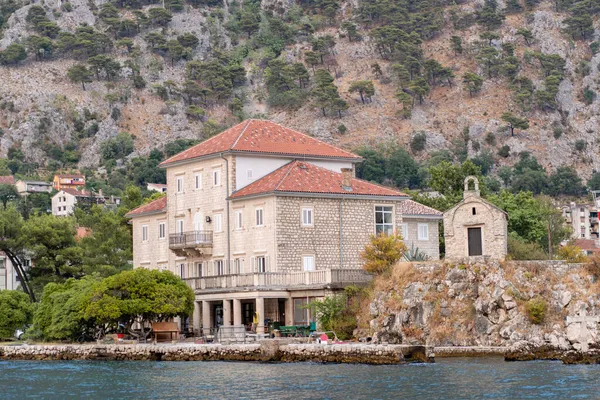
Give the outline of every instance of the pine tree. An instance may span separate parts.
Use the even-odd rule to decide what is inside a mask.
[[[506,112],[502,114],[501,119],[507,123],[511,133],[511,136],[514,136],[514,128],[523,129],[529,129],[529,122],[527,119],[516,116],[510,112]]]
[[[351,82],[348,90],[350,93],[357,92],[359,93],[361,100],[364,105],[366,97],[370,102],[372,96],[375,94],[375,89],[372,81],[366,80],[361,81],[357,81]]]
[[[483,84],[483,78],[476,74],[471,72],[466,72],[463,76],[463,83],[465,84],[465,88],[469,93],[472,98],[474,93],[478,93],[481,89]]]
[[[86,90],[85,83],[92,82],[92,72],[87,69],[84,65],[80,64],[76,64],[69,69],[67,73],[68,78],[74,83],[81,83],[84,91]]]

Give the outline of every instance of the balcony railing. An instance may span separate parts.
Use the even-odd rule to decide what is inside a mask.
[[[212,246],[213,238],[213,231],[191,231],[187,232],[172,234],[169,237],[169,248],[174,249],[192,248],[199,247]]]
[[[359,269],[329,269],[325,270],[294,272],[273,272],[241,274],[225,275],[202,277],[192,277],[184,279],[188,285],[194,290],[217,289],[229,289],[255,287],[279,287],[284,288],[303,287],[324,285],[336,285],[359,284],[368,282],[372,276]]]

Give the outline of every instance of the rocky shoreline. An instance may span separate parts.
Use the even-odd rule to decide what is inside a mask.
[[[233,344],[229,345],[211,344],[146,344],[126,345],[114,344],[98,345],[38,345],[0,346],[0,360],[107,360],[130,361],[245,361],[280,362],[360,363],[377,365],[386,364],[401,364],[413,362],[433,362],[432,349],[424,346],[355,344],[336,344],[332,345],[287,343],[271,340],[252,344]]]

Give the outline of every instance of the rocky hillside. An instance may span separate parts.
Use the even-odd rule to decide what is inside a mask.
[[[419,1],[405,9],[387,11],[381,0],[257,1],[169,1],[165,4],[122,0],[107,8],[104,0],[45,0],[30,5],[16,0],[0,0],[0,14],[4,19],[0,46],[4,66],[0,66],[0,156],[6,156],[11,148],[20,147],[26,159],[44,165],[53,161],[61,166],[98,167],[101,163],[101,144],[123,131],[133,135],[136,154],[146,154],[178,138],[202,139],[246,117],[265,117],[351,149],[361,145],[395,142],[407,147],[417,132],[426,133],[425,151],[415,155],[425,159],[432,150],[455,149],[460,142],[472,157],[484,151],[494,155],[496,167],[513,164],[521,151],[530,150],[550,170],[562,165],[574,166],[584,179],[600,168],[597,134],[599,100],[595,97],[600,76],[600,56],[595,38],[595,8],[588,2],[558,1]],[[319,101],[320,69],[329,70],[339,95]],[[353,81],[372,81],[376,92],[363,103],[358,92],[349,92]],[[115,74],[94,65],[89,60],[100,53],[121,64]],[[76,64],[95,70],[83,85],[66,74]],[[279,76],[272,61],[278,59],[288,66],[304,65],[309,76],[302,71]],[[511,134],[501,116],[508,112],[529,122]],[[221,92],[223,71],[192,72],[215,61],[232,77]],[[92,27],[97,37],[87,38],[80,31],[82,25]],[[91,50],[87,41],[107,41],[105,48]],[[465,82],[465,73],[476,74],[483,82]],[[591,21],[572,22],[582,9]],[[413,18],[409,24],[400,16],[407,11]],[[156,11],[165,5],[169,19]],[[185,41],[185,33],[191,33],[198,40]],[[275,101],[282,92],[287,96],[285,101]],[[69,150],[71,158],[56,154]],[[50,44],[36,38],[48,38]]]
[[[525,343],[535,346],[550,345],[562,351],[580,348],[580,331],[577,324],[565,325],[566,316],[576,316],[584,311],[589,315],[596,315],[598,311],[598,296],[599,284],[586,268],[555,262],[551,265],[538,262],[507,262],[502,265],[490,263],[476,263],[469,265],[453,265],[438,263],[430,263],[413,265],[406,263],[397,265],[388,276],[375,278],[374,290],[369,307],[364,309],[361,318],[363,329],[359,334],[363,336],[372,334],[375,341],[394,343],[425,343],[436,346],[518,346]],[[596,324],[589,324],[589,345],[598,347]]]

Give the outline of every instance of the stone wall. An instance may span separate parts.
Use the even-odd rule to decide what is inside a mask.
[[[315,255],[315,270],[338,268],[353,269],[361,268],[362,264],[360,253],[369,241],[369,237],[375,233],[375,205],[394,205],[394,225],[397,231],[401,231],[402,216],[399,208],[394,202],[384,201],[343,199],[289,197],[277,197],[276,204],[276,230],[278,270],[293,271],[301,271],[303,267],[302,262],[302,255]],[[313,207],[313,227],[303,227],[301,223],[301,209],[306,206]],[[340,254],[344,260],[340,262]],[[342,233],[340,238],[340,229]]]
[[[169,241],[168,232],[165,232],[165,239],[159,239],[159,224],[163,223],[167,224],[167,213],[162,213],[132,218],[133,258],[133,264],[134,268],[141,267],[151,269],[169,269],[169,259],[171,255],[169,248]],[[148,241],[142,241],[142,226],[148,226]]]
[[[350,344],[336,344],[332,345],[316,344],[289,344],[285,341],[273,340],[264,340],[259,343],[228,345],[205,344],[201,345],[189,344],[165,345],[70,345],[0,346],[0,360],[110,360],[133,361],[151,360],[160,361],[275,361],[292,362],[301,361],[379,364],[396,364],[410,362],[433,362],[432,349],[421,346]]]
[[[404,240],[405,244],[410,251],[412,245],[413,246],[428,255],[433,260],[439,260],[440,256],[439,249],[439,221],[430,219],[409,217],[405,217],[403,223],[407,224],[408,234]],[[429,234],[428,240],[418,240],[418,224],[428,224]]]

